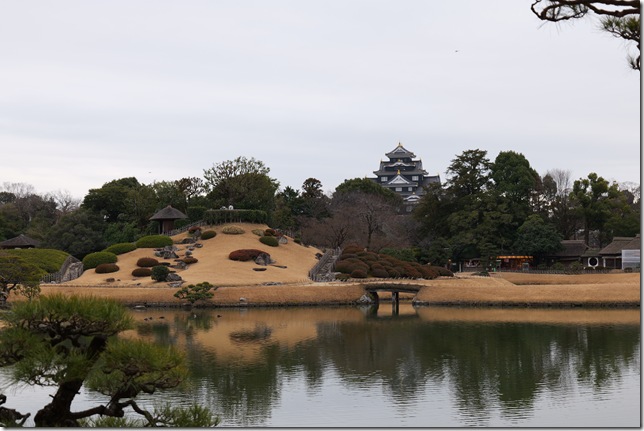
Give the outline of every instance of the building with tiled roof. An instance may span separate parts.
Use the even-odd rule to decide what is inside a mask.
[[[415,204],[424,193],[424,187],[432,183],[436,183],[440,184],[440,176],[429,176],[427,171],[423,169],[422,160],[416,159],[416,155],[412,152],[408,150],[399,143],[397,147],[391,151],[385,154],[389,160],[380,162],[379,170],[373,172],[376,176],[373,180],[382,186],[401,196],[406,204]]]
[[[639,268],[640,262],[641,239],[639,234],[635,237],[614,237],[612,242],[604,248],[600,250],[599,254],[603,262],[603,266],[608,268],[621,269],[628,267],[634,268],[635,267]]]

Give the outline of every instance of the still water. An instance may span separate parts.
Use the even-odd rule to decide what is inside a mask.
[[[414,308],[409,304],[401,304],[398,313],[383,303],[379,309],[337,308],[240,309],[183,311],[179,310],[131,311],[138,323],[136,330],[127,332],[126,337],[141,337],[155,343],[176,345],[186,352],[193,376],[187,387],[144,400],[144,406],[161,401],[189,405],[195,401],[210,406],[221,418],[221,427],[462,427],[466,426],[519,427],[640,427],[640,310],[565,310],[438,308],[430,307]],[[28,389],[8,390],[7,407],[34,412],[47,402],[49,391]],[[83,392],[73,406],[79,410],[103,401],[102,395]]]

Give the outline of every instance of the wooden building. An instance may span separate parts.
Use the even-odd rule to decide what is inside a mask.
[[[170,204],[168,206],[159,211],[152,216],[149,220],[159,222],[159,233],[166,233],[172,231],[174,228],[174,222],[179,219],[185,219],[188,217],[180,211],[174,208]]]
[[[613,269],[623,269],[626,267],[639,268],[639,260],[641,245],[641,239],[639,234],[635,237],[614,237],[612,242],[607,246],[600,250],[599,254],[602,261],[602,266]],[[629,264],[625,266],[626,262]]]
[[[422,160],[416,158],[415,154],[404,148],[400,142],[395,149],[386,154],[388,161],[381,161],[378,170],[373,172],[376,176],[373,180],[382,186],[401,196],[408,207],[417,203],[420,198],[424,193],[423,187],[433,183],[440,183],[440,176],[429,176],[427,171],[423,169]]]

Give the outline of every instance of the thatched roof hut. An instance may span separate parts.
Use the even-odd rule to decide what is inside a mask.
[[[158,221],[160,225],[160,233],[165,233],[170,231],[174,229],[174,221],[180,219],[185,219],[188,217],[180,211],[174,208],[170,204],[168,206],[162,209],[153,215],[149,220],[154,221]]]
[[[40,242],[25,235],[21,234],[16,237],[0,242],[0,249],[9,249],[22,248],[20,249],[29,248],[37,248]]]

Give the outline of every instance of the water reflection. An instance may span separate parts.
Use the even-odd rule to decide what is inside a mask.
[[[193,377],[181,390],[156,394],[140,401],[147,406],[163,401],[187,405],[197,400],[220,414],[223,426],[328,427],[460,427],[464,426],[593,427],[640,427],[640,310],[528,310],[522,309],[416,308],[402,302],[397,312],[384,301],[378,309],[330,308],[182,310],[153,310],[131,311],[138,325],[122,336],[142,338],[159,344],[174,345],[186,352]],[[9,397],[7,407],[33,413],[45,404],[51,389],[4,390]],[[73,408],[80,410],[105,401],[99,394],[83,392]],[[0,381],[6,370],[0,368]]]
[[[289,420],[302,420],[301,426],[350,425],[349,418],[360,418],[353,426],[404,426],[411,420],[416,426],[511,425],[547,426],[545,421],[553,404],[564,402],[573,414],[569,423],[554,423],[559,426],[598,425],[592,417],[574,417],[575,403],[600,402],[607,398],[617,403],[629,394],[619,392],[624,378],[639,377],[640,345],[639,310],[546,310],[415,308],[403,303],[397,310],[381,305],[379,309],[322,308],[174,311],[153,311],[133,312],[140,325],[127,336],[142,337],[154,342],[180,346],[188,354],[194,378],[185,393],[194,394],[221,414],[225,426],[294,426],[298,423],[276,423],[276,415],[293,405]],[[323,415],[309,411],[304,416],[298,404],[308,397],[316,399],[315,409],[345,414],[344,423],[325,422]],[[356,406],[366,397],[369,411],[351,410],[336,402],[351,393]],[[628,419],[631,426],[639,426],[639,400],[624,400],[635,406]],[[392,408],[396,417],[389,413],[389,425],[377,419],[381,404]],[[288,393],[301,389],[305,395],[292,401]]]

